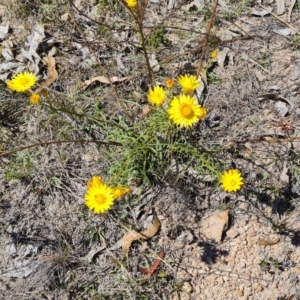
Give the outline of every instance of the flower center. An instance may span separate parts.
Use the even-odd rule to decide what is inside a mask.
[[[237,182],[235,179],[231,179],[230,182],[231,187],[232,186],[236,186]]]
[[[27,85],[29,82],[27,78],[20,78],[20,84],[23,85]]]
[[[188,105],[183,105],[180,110],[183,117],[188,118],[192,118],[194,116],[194,112],[190,106]]]
[[[105,203],[106,201],[106,197],[102,194],[96,194],[95,196],[95,200],[99,206],[100,205],[101,205]]]

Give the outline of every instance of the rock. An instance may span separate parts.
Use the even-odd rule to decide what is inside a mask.
[[[190,293],[192,292],[192,287],[189,282],[184,282],[182,288],[182,290],[187,292]]]
[[[229,239],[233,239],[238,236],[239,233],[237,229],[236,228],[233,228],[229,229],[226,233],[226,237],[231,238]]]
[[[200,231],[205,239],[212,239],[216,241],[216,242],[220,242],[222,238],[223,231],[227,228],[228,224],[228,210],[226,211],[217,211],[210,215],[204,218],[200,225]]]

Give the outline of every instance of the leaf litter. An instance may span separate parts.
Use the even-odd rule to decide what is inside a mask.
[[[268,35],[271,28],[283,34],[281,24],[273,19],[271,14],[255,6],[253,12],[258,11],[257,16],[243,15],[240,33],[229,47],[220,47],[220,62],[214,68],[215,75],[223,80],[221,85],[207,85],[208,93],[203,89],[198,92],[210,109],[207,124],[218,121],[212,131],[206,130],[205,142],[214,145],[230,145],[235,158],[227,152],[221,153],[223,164],[235,166],[244,170],[248,183],[254,188],[239,196],[227,195],[216,190],[209,181],[199,180],[193,186],[189,180],[202,177],[193,176],[164,188],[155,196],[148,197],[143,211],[153,207],[159,212],[156,220],[143,231],[130,230],[122,237],[114,221],[91,217],[88,222],[76,217],[84,189],[83,179],[100,171],[98,160],[81,161],[80,157],[86,149],[81,147],[65,148],[67,159],[63,162],[62,148],[50,147],[40,152],[34,163],[35,169],[41,172],[31,181],[14,180],[1,187],[1,196],[12,205],[1,222],[11,221],[16,234],[27,236],[26,244],[33,237],[43,234],[47,238],[55,227],[60,234],[60,246],[51,244],[47,239],[37,243],[38,254],[57,253],[60,248],[64,254],[53,262],[63,278],[64,274],[70,277],[74,275],[72,265],[76,265],[68,253],[81,258],[86,257],[90,263],[89,272],[101,277],[104,283],[97,286],[98,293],[113,292],[115,278],[111,276],[115,271],[118,249],[112,249],[116,254],[113,261],[105,252],[101,246],[91,247],[86,231],[95,238],[91,228],[106,227],[105,237],[109,247],[120,239],[123,244],[119,244],[126,255],[131,251],[128,270],[132,272],[139,267],[142,255],[133,244],[136,240],[147,241],[157,254],[163,248],[166,261],[171,262],[172,266],[166,273],[175,277],[177,282],[184,282],[183,287],[189,284],[193,287],[191,297],[198,299],[203,296],[207,299],[226,299],[219,295],[227,295],[226,282],[248,286],[262,299],[269,297],[268,291],[272,290],[272,296],[284,296],[295,288],[299,281],[288,264],[289,260],[299,266],[299,251],[287,235],[274,239],[263,215],[271,206],[270,217],[291,210],[299,196],[300,188],[299,177],[292,172],[300,163],[289,159],[293,153],[292,142],[279,143],[277,141],[294,137],[290,132],[278,131],[278,121],[289,121],[295,128],[300,126],[296,113],[299,103],[297,95],[293,106],[285,106],[269,97],[261,97],[258,102],[258,95],[268,95],[270,86],[278,85],[276,99],[284,98],[291,102],[293,92],[297,94],[298,82],[295,53],[282,47],[286,46],[284,36]],[[58,77],[58,71],[63,58],[56,53],[51,57],[41,53],[38,47],[45,38],[44,26],[38,25],[32,27],[24,45],[19,46],[23,50],[14,52],[15,40],[8,40],[9,32],[4,36],[4,54],[0,65],[2,80],[23,70],[30,70],[39,73],[43,58],[48,72],[43,87],[49,87]],[[104,84],[104,88],[109,88],[108,83],[133,84],[133,80],[118,74],[117,70],[109,70],[108,78],[90,67],[95,61],[91,51],[80,39],[73,39],[77,53],[66,54],[67,60],[77,58],[73,66],[78,75],[84,68],[87,73],[79,78],[88,88],[95,80]],[[287,248],[289,253],[283,257],[287,269],[272,278],[260,272],[252,258],[273,255],[280,258]],[[16,262],[12,270],[12,264],[1,263],[1,269],[7,271],[8,277],[17,277],[18,271],[30,278],[36,269],[27,263],[20,250],[20,243],[15,243],[17,252],[12,253],[8,263]],[[167,48],[153,56],[161,68],[159,72],[179,74],[180,60],[177,64],[163,65],[163,57],[180,51],[180,40],[177,36],[171,51]],[[198,224],[224,204],[227,218],[218,218],[205,227],[217,232],[214,242]],[[62,171],[61,179],[67,187],[65,194],[49,185],[49,177],[57,177],[57,169]],[[131,74],[140,73],[140,66],[123,53],[122,63]],[[297,213],[295,208],[289,227],[295,230],[289,232],[296,241]],[[286,189],[276,194],[279,180],[285,188],[293,184],[293,197],[289,198]],[[32,140],[26,131],[27,122],[24,118],[24,131],[17,133],[20,140]],[[135,40],[129,35],[124,35],[126,42],[120,46],[121,52]],[[38,129],[44,138],[52,134],[53,127],[43,131],[42,125]],[[165,12],[153,4],[149,4],[158,18]],[[78,268],[78,274],[87,284],[92,280]],[[100,55],[103,64],[107,63],[109,55],[103,53],[110,48],[105,48]],[[77,25],[84,27],[88,22],[77,15]],[[253,246],[263,240],[267,241],[262,249],[258,250]],[[226,239],[226,228],[234,229],[235,233]],[[198,63],[191,51],[185,59]],[[183,41],[187,47],[193,46],[193,38]],[[192,28],[194,22],[185,15],[185,22]],[[237,39],[248,34],[256,37],[249,40]],[[49,124],[47,118],[35,115],[36,119]],[[277,7],[272,1],[270,11],[277,13]],[[85,4],[77,0],[76,6],[83,10]],[[265,51],[270,53],[270,59],[263,61]],[[133,216],[134,224],[139,222],[140,216]],[[288,15],[292,18],[298,14],[296,10]],[[175,288],[167,291],[170,299]],[[177,3],[169,2],[169,11]],[[98,153],[97,149],[90,147],[89,152]],[[278,278],[286,278],[284,287]],[[32,260],[37,262],[36,253],[32,253]],[[234,277],[236,268],[239,273],[239,278]],[[278,289],[271,288],[272,280]],[[81,292],[86,299],[92,296]],[[244,54],[252,61],[242,59]],[[253,272],[253,277],[247,272],[250,268]],[[127,283],[122,289],[131,289]],[[241,293],[247,296],[247,287]],[[71,51],[71,47],[58,49]],[[275,161],[274,157],[279,157],[280,164]],[[146,115],[148,111],[146,107],[142,114]],[[260,193],[252,193],[255,187]],[[222,275],[214,277],[214,271]],[[59,32],[56,27],[51,34]],[[76,288],[69,283],[70,290]],[[226,3],[230,10],[235,8]],[[201,3],[197,1],[196,6],[201,7]],[[33,212],[39,211],[38,218]],[[5,235],[7,243],[11,239]],[[291,1],[290,8],[296,4]],[[69,83],[79,82],[71,79]],[[282,18],[286,12],[286,5]]]

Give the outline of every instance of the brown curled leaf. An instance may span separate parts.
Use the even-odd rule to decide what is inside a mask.
[[[274,240],[270,240],[262,239],[258,240],[257,244],[260,245],[264,246],[269,245],[273,245],[277,244],[280,240],[279,236],[278,238],[277,236]]]
[[[129,249],[132,243],[137,240],[146,240],[154,236],[158,231],[160,226],[160,222],[158,218],[156,216],[152,224],[144,231],[140,233],[134,230],[131,230],[125,234],[122,240],[122,247],[123,251],[127,254],[125,255],[128,256]]]
[[[39,93],[43,90],[50,86],[58,77],[58,73],[55,68],[55,59],[54,57],[46,56],[47,57],[43,57],[43,60],[47,66],[47,68],[48,78],[43,82],[40,85],[35,91],[35,93]]]

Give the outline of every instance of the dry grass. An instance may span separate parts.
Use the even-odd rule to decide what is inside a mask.
[[[34,106],[27,103],[27,96],[9,91],[3,81],[0,93],[0,153],[40,142],[69,140],[74,142],[35,146],[0,158],[0,217],[2,229],[0,251],[0,297],[4,299],[152,299],[186,299],[182,290],[184,279],[176,277],[179,271],[188,267],[180,264],[183,253],[177,242],[177,237],[188,231],[186,244],[199,243],[200,238],[196,231],[197,224],[203,215],[216,208],[230,208],[234,214],[236,197],[223,194],[218,186],[218,176],[223,169],[236,168],[242,171],[247,184],[238,195],[249,201],[260,218],[265,218],[264,213],[259,213],[266,205],[272,208],[274,226],[278,223],[276,217],[287,217],[299,205],[300,185],[299,120],[298,79],[296,71],[286,70],[296,59],[298,52],[297,39],[265,32],[265,28],[277,28],[281,24],[274,18],[256,20],[255,24],[247,23],[254,1],[229,1],[226,7],[218,6],[205,54],[204,65],[209,62],[211,50],[218,49],[220,54],[218,63],[207,66],[205,88],[199,100],[209,110],[206,120],[189,130],[179,130],[162,119],[162,115],[145,113],[148,103],[146,95],[151,83],[151,72],[155,83],[163,83],[166,78],[189,72],[195,75],[199,62],[212,6],[209,2],[198,7],[181,2],[174,8],[151,3],[146,11],[143,31],[146,38],[145,48],[141,47],[136,25],[124,3],[120,1],[96,1],[27,0],[2,2],[6,9],[1,22],[10,22],[11,29],[7,37],[14,43],[13,52],[16,57],[25,46],[25,41],[37,22],[45,29],[47,42],[41,41],[37,52],[42,58],[55,49],[56,69],[60,77],[49,87],[49,97],[40,105]],[[133,193],[125,199],[118,201],[112,210],[103,215],[95,215],[85,207],[83,198],[89,178],[97,173],[113,184],[129,184]],[[117,244],[128,229],[144,230],[154,213],[162,220],[161,232],[149,240],[146,245],[134,243],[128,259]],[[161,248],[165,253],[165,257],[156,274],[146,281],[139,271],[140,267],[150,267]],[[81,83],[96,76],[131,78],[111,84],[96,82],[83,90]],[[283,117],[273,104],[281,99],[283,103],[288,99],[288,113]],[[46,79],[47,70],[41,61],[38,65],[40,82]],[[153,60],[157,60],[150,72],[145,61],[145,49]],[[270,86],[279,85],[275,102]],[[83,142],[103,140],[106,144]],[[295,7],[294,13],[299,16],[299,8]],[[115,146],[113,142],[121,143],[123,147]],[[12,70],[7,72],[10,79]]]

